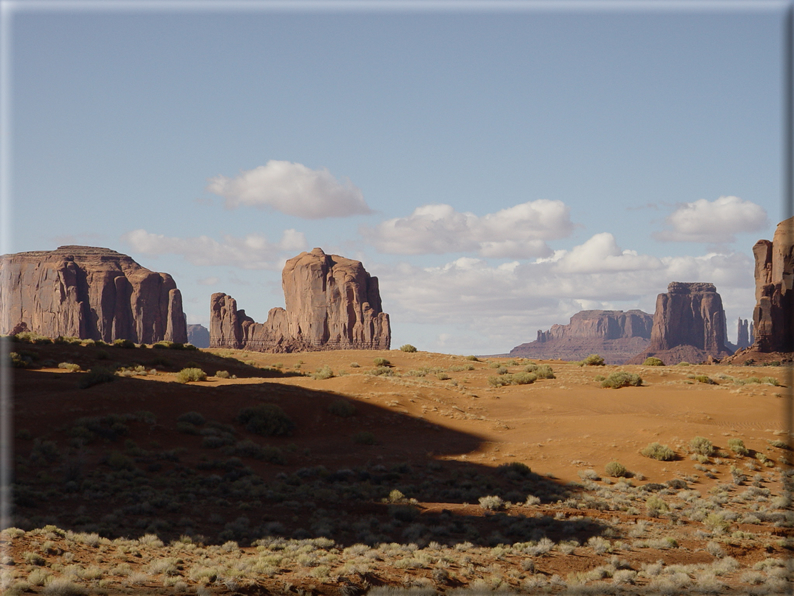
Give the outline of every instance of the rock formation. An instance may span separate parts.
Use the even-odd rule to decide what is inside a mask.
[[[745,319],[739,318],[738,321],[737,344],[736,345],[737,349],[742,349],[747,347],[751,345],[752,341],[750,338],[750,328],[751,324]]]
[[[753,315],[754,335],[753,349],[759,352],[794,352],[794,245],[794,218],[790,218],[778,224],[772,241],[760,240],[753,247],[755,266],[756,304]]]
[[[4,334],[26,330],[50,337],[69,336],[110,342],[116,339],[128,339],[138,343],[152,343],[163,340],[185,343],[188,339],[181,295],[170,275],[151,271],[142,267],[128,256],[109,249],[80,246],[61,246],[57,250],[18,253],[0,256],[0,333]]]
[[[649,345],[645,351],[628,361],[632,364],[641,363],[649,356],[659,357],[665,364],[674,364],[684,361],[695,363],[705,361],[709,358],[721,358],[731,354],[725,345],[726,329],[725,316],[720,295],[712,283],[689,283],[673,282],[669,284],[667,293],[658,295]]]
[[[285,352],[336,349],[390,349],[390,332],[389,317],[382,309],[377,278],[370,276],[360,262],[335,255],[327,255],[318,247],[308,253],[304,252],[286,262],[282,275],[282,284],[287,309],[277,307],[270,310],[266,323],[257,323],[242,310],[238,310],[236,302],[232,297],[222,293],[212,294],[211,301],[210,346],[273,352]]]
[[[210,344],[210,337],[209,330],[201,324],[191,324],[187,326],[187,337],[189,343],[199,348],[208,348]]]
[[[537,340],[517,346],[510,351],[511,356],[540,359],[580,360],[591,354],[596,353],[602,356],[607,364],[620,364],[647,347],[650,339],[653,318],[650,314],[638,310],[622,311],[589,310],[579,312],[572,316],[568,325],[553,325],[549,331],[538,331]]]

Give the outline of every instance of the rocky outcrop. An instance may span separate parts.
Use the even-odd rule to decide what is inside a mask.
[[[257,323],[242,310],[238,310],[236,302],[232,297],[222,293],[213,294],[211,298],[210,346],[273,352],[286,352],[337,349],[390,349],[390,327],[388,314],[383,313],[377,278],[370,276],[360,262],[335,255],[326,255],[319,247],[286,261],[282,274],[282,285],[285,297],[286,309],[277,307],[270,310],[266,323]]]
[[[778,224],[772,241],[760,240],[753,247],[755,262],[756,306],[753,313],[754,335],[753,350],[760,352],[794,352],[794,218],[790,218]]]
[[[751,333],[752,324],[746,319],[739,318],[738,322],[737,341],[736,348],[741,349],[749,347],[752,344]]]
[[[142,267],[128,256],[109,249],[83,246],[62,246],[55,250],[18,253],[0,257],[0,334],[25,329],[48,337],[69,336],[110,342],[116,339],[128,339],[138,343],[152,343],[163,340],[183,343],[188,340],[181,295],[171,275],[151,271]]]
[[[726,330],[725,316],[721,298],[712,283],[691,283],[673,282],[668,285],[668,292],[657,297],[650,342],[646,350],[629,360],[630,365],[642,363],[648,356],[658,357],[666,364],[675,364],[682,361],[701,362],[713,358],[722,358],[731,354],[725,344]]]
[[[210,337],[209,330],[201,324],[191,324],[187,326],[187,334],[188,342],[198,348],[208,348],[210,344]]]
[[[536,341],[519,345],[510,351],[510,356],[538,359],[580,360],[591,354],[596,353],[602,356],[607,364],[621,364],[638,352],[646,348],[650,340],[653,319],[651,315],[639,310],[621,311],[590,310],[579,312],[572,316],[568,325],[553,325],[548,332],[539,330]]]

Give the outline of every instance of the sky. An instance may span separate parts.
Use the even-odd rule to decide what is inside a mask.
[[[383,307],[390,315],[393,348],[409,342],[422,350],[462,354],[502,354],[583,309],[640,309],[653,314],[656,297],[671,282],[714,282],[724,302],[730,341],[736,341],[736,318],[751,318],[754,305],[752,244],[771,235],[783,216],[783,2],[569,3],[464,4],[338,3],[295,4],[127,3],[40,4],[3,2],[5,198],[3,252],[50,250],[66,244],[102,246],[130,255],[145,268],[171,273],[181,291],[188,322],[208,325],[211,293],[226,292],[257,321],[264,321],[270,308],[284,305],[280,272],[286,260],[312,247],[358,260],[379,280]]]

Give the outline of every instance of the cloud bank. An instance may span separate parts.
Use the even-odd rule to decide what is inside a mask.
[[[284,161],[269,160],[266,165],[242,172],[235,179],[219,175],[210,179],[206,190],[224,198],[226,208],[233,209],[242,205],[263,208],[271,208],[284,214],[307,219],[319,219],[373,213],[364,200],[362,191],[345,178],[340,182],[327,169],[313,170],[301,164]]]
[[[410,216],[387,220],[374,227],[362,227],[360,231],[365,240],[381,252],[391,254],[439,254],[461,252],[475,252],[483,257],[502,258],[527,258],[547,256],[553,252],[544,241],[566,237],[571,234],[573,228],[568,207],[563,202],[544,199],[521,204],[480,217],[468,212],[458,212],[451,205],[435,204],[418,207]]]
[[[672,229],[662,231],[653,234],[654,238],[663,241],[708,243],[715,244],[734,242],[736,233],[763,231],[769,224],[766,211],[763,207],[735,196],[723,196],[711,202],[704,199],[680,205],[671,215],[666,218],[666,222]]]
[[[280,241],[276,243],[270,243],[264,235],[251,234],[241,238],[225,235],[222,243],[206,236],[187,238],[168,237],[160,234],[154,234],[142,229],[138,229],[122,235],[122,240],[130,245],[137,252],[149,255],[176,254],[181,256],[192,264],[200,266],[234,266],[246,269],[277,269],[281,267],[284,259],[283,254],[305,250],[307,246],[306,240],[303,234],[292,229],[285,230]]]

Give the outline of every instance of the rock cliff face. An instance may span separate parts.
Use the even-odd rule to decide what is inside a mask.
[[[537,341],[519,345],[510,351],[511,356],[539,359],[581,360],[590,354],[598,353],[610,364],[620,364],[640,351],[646,348],[650,339],[652,324],[652,315],[639,310],[619,311],[592,310],[579,312],[572,316],[568,325],[553,325],[549,331],[538,331]]]
[[[110,342],[116,339],[129,339],[138,343],[152,343],[163,340],[185,343],[188,339],[181,295],[171,275],[149,271],[127,256],[109,249],[79,246],[63,246],[53,251],[37,251],[0,256],[0,334],[26,330],[50,337],[69,336]]]
[[[794,218],[790,218],[778,224],[772,242],[760,239],[753,247],[755,264],[756,305],[753,316],[755,339],[752,348],[759,352],[794,352]]]
[[[649,356],[656,356],[666,364],[675,364],[682,361],[697,362],[706,361],[708,357],[721,358],[731,354],[725,345],[726,329],[725,316],[720,295],[712,283],[689,283],[673,282],[669,284],[667,293],[658,295],[651,334],[650,343],[645,351],[631,359],[628,363],[641,363]]]
[[[210,346],[273,352],[285,352],[336,349],[390,349],[390,329],[388,313],[383,313],[377,278],[370,276],[360,262],[335,255],[327,255],[318,247],[308,253],[304,252],[287,262],[282,273],[282,284],[287,309],[277,308],[270,309],[266,323],[257,323],[242,310],[238,310],[236,302],[232,297],[222,293],[212,294],[211,301]]]
[[[187,335],[189,343],[199,348],[208,348],[210,344],[210,339],[209,330],[201,324],[191,324],[187,326]]]

